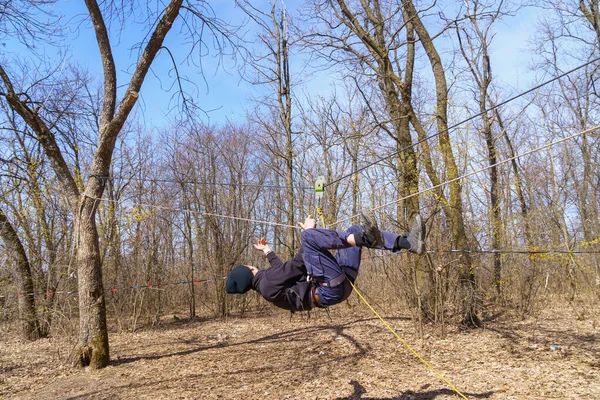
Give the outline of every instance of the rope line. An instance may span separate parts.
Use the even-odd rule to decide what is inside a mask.
[[[169,207],[152,204],[142,203],[136,203],[131,207],[159,208],[158,209],[181,212],[186,213],[191,213],[220,218],[250,222],[254,223],[274,226],[287,227],[297,229],[301,229],[300,227],[292,225],[272,222],[266,221],[226,215],[197,211],[186,209]],[[92,198],[99,201],[111,202],[119,204],[120,203],[124,203],[117,200],[105,198]]]
[[[405,347],[409,350],[422,362],[432,371],[445,382],[449,385],[449,387],[459,395],[465,399],[467,399],[455,386],[429,364],[426,360],[421,357],[419,353],[415,350],[401,337],[398,334],[380,315],[368,302],[358,290],[354,284],[351,279],[347,279],[353,289],[361,299],[379,319],[398,339]],[[320,207],[317,207],[324,228],[326,228],[323,214]]]
[[[546,254],[550,255],[559,254],[571,254],[575,255],[580,254],[600,254],[600,251],[580,251],[558,250],[539,250],[541,251],[533,250],[499,250],[495,249],[489,250],[481,250],[459,249],[450,249],[448,250],[427,250],[427,253],[479,253],[502,254],[525,254],[529,255]]]
[[[504,249],[428,249],[426,253],[479,253],[502,254],[527,254],[531,255],[542,254],[570,254],[577,255],[588,254],[592,255],[596,254],[600,254],[600,251],[586,250],[581,251],[559,250],[545,249],[547,250],[532,250],[522,249],[518,250]],[[256,220],[224,215],[200,212],[187,209],[173,208],[150,204],[138,203],[131,206],[134,207],[138,206],[141,207],[158,208],[172,211],[181,212],[199,213],[205,215],[219,217],[227,219],[232,219],[268,225],[274,225],[299,229],[299,227],[285,224],[280,224],[262,220]],[[119,202],[116,200],[102,198],[98,198],[97,200],[112,202]],[[346,219],[330,224],[330,226],[338,224],[347,220]],[[327,227],[326,226],[323,222],[323,227]]]
[[[378,318],[395,337],[414,355],[428,368],[433,372],[447,384],[457,394],[464,399],[468,399],[465,395],[460,392],[451,382],[440,373],[429,363],[414,349],[392,328],[389,324],[368,302],[364,297],[357,289],[350,279],[348,281],[351,285],[353,289],[361,299]]]
[[[292,189],[307,190],[312,189],[311,187],[299,186],[288,186],[265,184],[254,184],[232,183],[227,182],[223,183],[211,182],[202,182],[189,180],[167,179],[145,178],[115,176],[114,176],[89,175],[90,177],[94,177],[100,180],[126,180],[144,182],[169,183],[192,184],[200,185],[225,186],[252,187],[275,189]]]
[[[471,176],[495,167],[531,154],[548,148],[584,134],[600,129],[600,125],[587,129],[545,145],[539,147],[518,155],[506,159],[480,169],[460,176],[431,187],[427,188],[415,193],[405,196],[393,201],[383,204],[372,209],[374,211],[402,201],[447,185],[451,183]],[[357,214],[330,224],[331,227],[359,216],[361,214]]]
[[[201,283],[205,283],[222,280],[224,280],[228,277],[218,277],[216,278],[211,278],[200,280],[183,281],[175,282],[171,282],[158,284],[154,284],[150,283],[146,285],[135,285],[121,289],[115,288],[104,289],[105,292],[117,293],[121,290],[132,289],[156,289],[167,286],[179,285],[188,284],[192,284],[197,285]],[[16,298],[26,296],[30,296],[47,295],[45,296],[60,294],[70,295],[78,292],[75,290],[73,291],[38,292],[26,293],[12,293],[1,295],[0,294],[0,298]]]
[[[370,163],[363,167],[357,169],[335,180],[324,185],[326,187],[345,179],[357,173],[359,173],[374,165],[378,164],[417,145],[429,140],[442,134],[443,133],[448,132],[488,112],[501,107],[511,102],[544,86],[562,78],[570,74],[595,62],[600,60],[600,56],[586,63],[581,65],[542,83],[516,95],[477,114],[471,116],[443,130],[417,141],[380,159]]]
[[[530,255],[528,256],[543,255],[595,255],[600,254],[600,251],[580,251],[558,250],[501,250],[497,249],[485,250],[457,249],[427,249],[426,252],[430,254],[466,253],[469,254],[501,254],[505,255],[509,254]],[[387,253],[385,255],[381,254],[375,255],[378,257],[388,256],[393,257],[398,254],[385,252]],[[364,261],[369,258],[363,258]]]

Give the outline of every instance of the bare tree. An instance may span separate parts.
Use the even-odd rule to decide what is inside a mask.
[[[43,43],[53,42],[52,36],[59,37],[60,33],[60,28],[57,23],[56,17],[50,13],[47,6],[55,4],[57,0],[0,0],[0,37],[16,38],[21,43],[30,48],[34,48],[39,41]]]
[[[67,265],[70,261],[70,256],[66,250],[70,242],[67,231],[72,228],[68,222],[68,212],[64,204],[65,199],[59,190],[55,190],[57,185],[40,143],[33,138],[30,130],[13,110],[9,109],[6,103],[1,103],[0,108],[3,112],[2,137],[5,141],[7,154],[9,159],[2,163],[1,173],[5,190],[0,198],[4,211],[15,227],[28,257],[34,286],[37,292],[44,295],[37,300],[40,335],[46,336],[52,328],[56,300],[55,291],[66,275]],[[14,190],[6,191],[10,186]]]
[[[486,144],[488,164],[490,168],[489,179],[489,205],[491,220],[491,245],[493,249],[499,249],[502,235],[501,204],[499,182],[498,149],[496,136],[493,132],[494,117],[498,115],[499,111],[493,112],[488,110],[490,95],[493,79],[492,66],[490,60],[490,49],[492,45],[494,23],[513,12],[504,1],[487,3],[478,0],[471,3],[465,3],[465,10],[461,8],[460,13],[465,15],[464,22],[455,17],[454,22],[460,51],[471,75],[473,80],[473,95],[478,105],[477,111],[481,118],[481,126],[480,130]],[[493,266],[495,286],[497,295],[501,297],[502,283],[502,267],[500,254],[493,254]]]
[[[430,35],[411,0],[404,0],[403,4],[408,19],[414,24],[414,28],[429,59],[436,87],[436,103],[435,114],[439,144],[446,171],[446,177],[449,182],[449,191],[448,206],[441,205],[449,221],[453,241],[458,248],[469,248],[463,213],[462,189],[460,182],[456,179],[459,175],[457,165],[452,148],[449,132],[447,105],[448,105],[448,91],[443,63]],[[463,254],[459,257],[461,274],[460,279],[463,297],[462,312],[462,324],[475,327],[481,326],[481,322],[478,316],[479,304],[476,288],[475,276],[472,266],[472,258],[467,254]],[[417,125],[413,125],[417,129]]]
[[[594,60],[600,47],[599,4],[598,0],[567,0],[556,4],[542,5],[549,10],[539,25],[540,34],[537,38],[535,50],[539,55],[540,65],[556,74],[562,73],[565,64],[569,62],[581,63],[581,60]],[[600,116],[597,112],[600,97],[597,86],[600,69],[597,61],[561,80],[551,87],[545,89],[536,104],[546,118],[544,128],[562,134],[570,129],[583,131],[597,124],[600,120]],[[568,151],[574,153],[571,157],[570,176],[571,187],[581,219],[582,245],[592,246],[596,243],[600,228],[600,212],[599,203],[600,193],[596,184],[598,173],[598,139],[596,134],[583,133],[576,141],[576,146],[570,147]],[[600,262],[593,260],[597,280],[600,275]]]
[[[430,35],[412,1],[392,2],[371,2],[349,3],[343,0],[314,2],[311,12],[318,20],[319,28],[306,34],[307,41],[318,54],[332,63],[352,66],[360,77],[357,82],[372,83],[374,79],[386,104],[387,119],[381,120],[380,126],[397,144],[397,167],[400,172],[399,193],[408,200],[398,208],[405,208],[409,218],[419,211],[417,197],[411,195],[418,192],[418,177],[415,152],[409,127],[414,127],[422,149],[422,160],[429,179],[439,189],[435,191],[450,227],[453,245],[459,248],[469,248],[463,216],[461,186],[457,179],[458,169],[448,131],[448,91],[443,63]],[[413,96],[416,47],[419,42],[429,60],[434,79],[436,100],[434,113],[440,152],[446,177],[449,181],[449,196],[445,194],[433,162],[430,145],[426,140],[426,124],[416,110],[415,100]],[[468,254],[460,255],[462,276],[460,281],[463,286],[463,323],[479,327],[478,306],[472,262]],[[381,115],[373,112],[374,117],[380,122]]]
[[[599,0],[579,0],[579,10],[583,15],[595,33],[597,39],[596,46],[600,47],[600,17]]]
[[[274,101],[274,105],[270,101],[268,96],[258,103],[263,105],[270,110],[266,113],[267,119],[262,114],[263,107],[259,107],[257,112],[253,113],[252,117],[265,132],[270,140],[264,145],[277,158],[281,160],[283,171],[275,171],[282,176],[285,187],[285,203],[279,206],[284,211],[286,224],[294,226],[296,206],[296,194],[294,190],[295,175],[294,148],[294,134],[292,130],[293,116],[293,85],[290,68],[290,57],[293,44],[290,38],[288,26],[289,22],[286,8],[284,2],[279,8],[276,1],[271,1],[270,9],[263,11],[249,1],[237,1],[238,6],[256,23],[260,30],[258,37],[260,48],[251,50],[247,65],[251,70],[246,78],[254,84],[270,86]],[[286,229],[284,245],[286,253],[291,257],[294,253],[295,243],[295,229]],[[252,51],[258,52],[253,55]]]
[[[321,98],[308,100],[308,110],[302,110],[301,115],[305,133],[315,145],[311,147],[309,143],[302,144],[308,150],[302,155],[311,160],[307,165],[312,167],[302,175],[309,177],[312,182],[316,181],[317,177],[323,175],[326,182],[332,182],[337,176],[337,171],[344,170],[347,163],[345,155],[341,157],[337,156],[342,142],[341,136],[345,130],[345,123],[339,119],[341,115],[337,107],[337,102],[335,98],[328,100]],[[344,182],[334,182],[325,193],[322,203],[323,209],[327,211],[324,215],[325,225],[334,222],[337,218],[341,205],[340,199],[344,198],[347,191],[347,187]]]
[[[188,18],[203,17],[202,11],[195,5],[183,5],[183,0],[174,0],[161,9],[149,31],[130,81],[119,103],[115,60],[105,17],[98,3],[92,0],[85,2],[94,28],[103,66],[104,78],[102,101],[98,127],[98,143],[90,167],[90,178],[82,189],[78,184],[79,177],[74,176],[57,142],[53,124],[38,109],[39,103],[32,102],[30,95],[26,95],[20,87],[15,87],[14,78],[7,70],[7,63],[0,65],[0,77],[4,86],[3,95],[10,107],[14,109],[34,132],[42,146],[67,197],[74,218],[77,243],[76,258],[78,270],[78,280],[80,323],[80,335],[74,363],[81,366],[90,365],[93,369],[107,366],[109,359],[109,348],[106,321],[106,312],[98,234],[95,217],[99,199],[104,192],[106,182],[102,177],[108,176],[116,140],[137,101],[141,87],[153,61],[163,45],[164,39],[183,9],[188,13]],[[106,3],[107,13],[114,11],[114,4]],[[212,18],[203,18],[201,23],[211,24]],[[191,33],[193,39],[198,37],[195,29]],[[191,29],[196,27],[186,22]]]
[[[418,191],[418,175],[416,155],[410,131],[410,112],[412,97],[415,51],[414,27],[412,21],[406,19],[403,7],[399,4],[391,2],[361,2],[360,5],[341,0],[333,1],[314,2],[309,21],[316,19],[315,28],[309,29],[305,32],[304,41],[329,65],[336,65],[353,68],[356,85],[379,128],[389,136],[396,144],[396,169],[400,171],[397,189],[401,197],[405,197]],[[398,220],[411,219],[419,210],[418,200],[415,195],[398,203]],[[375,83],[385,106],[385,113],[381,113],[372,104],[365,88]]]
[[[193,259],[187,259],[186,263],[192,262],[198,268],[198,273],[210,278],[225,276],[234,264],[243,262],[242,257],[258,228],[242,219],[255,219],[261,207],[267,189],[261,190],[261,186],[265,181],[264,166],[257,162],[258,149],[247,129],[232,124],[221,128],[196,124],[172,139],[173,155],[168,162],[169,168],[181,181],[187,183],[186,193],[183,197],[186,213],[182,217],[182,230],[187,249],[186,259],[193,253]],[[231,299],[226,296],[222,280],[216,280],[210,284],[214,290],[213,311],[215,315],[224,316],[229,315]]]

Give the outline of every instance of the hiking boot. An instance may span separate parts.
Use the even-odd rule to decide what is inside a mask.
[[[406,238],[410,245],[409,251],[416,254],[421,255],[425,254],[425,245],[424,241],[426,230],[425,224],[422,221],[421,215],[417,214],[415,218],[415,221],[411,229]]]
[[[355,241],[358,246],[371,248],[384,246],[384,241],[383,236],[377,225],[372,211],[362,211],[361,215],[363,219],[363,223],[361,231],[359,234],[355,235]]]

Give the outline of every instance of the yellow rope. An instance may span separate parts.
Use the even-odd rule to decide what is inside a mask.
[[[353,289],[358,295],[362,300],[371,310],[382,322],[402,343],[405,347],[409,350],[422,362],[432,371],[445,382],[448,384],[451,389],[464,399],[468,400],[468,398],[463,394],[450,382],[442,375],[438,372],[425,360],[404,340],[397,333],[377,312],[367,301],[363,296],[357,289],[350,279],[347,280],[351,285]],[[320,206],[320,199],[317,203],[316,211],[320,218],[323,228],[326,228],[324,217],[322,210]]]
[[[412,348],[405,340],[401,338],[398,334],[377,312],[367,301],[352,282],[351,280],[348,280],[355,291],[361,299],[371,310],[382,322],[396,337],[409,350],[422,362],[441,379],[448,384],[451,389],[464,399],[468,399],[465,395],[460,392],[455,386],[442,375],[438,372]]]
[[[316,211],[320,218],[322,225],[323,228],[326,228],[326,226],[323,213],[321,207],[316,207]]]

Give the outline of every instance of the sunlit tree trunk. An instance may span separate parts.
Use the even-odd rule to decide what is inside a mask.
[[[410,220],[419,210],[418,196],[407,197],[418,192],[418,174],[415,149],[412,145],[412,139],[410,131],[409,110],[412,97],[412,83],[414,64],[414,49],[413,26],[411,21],[407,21],[406,27],[407,43],[407,55],[403,65],[404,73],[399,70],[400,60],[394,58],[396,51],[391,49],[397,45],[391,35],[392,27],[387,25],[389,21],[389,15],[384,15],[379,2],[369,3],[361,2],[363,22],[359,18],[359,12],[354,12],[346,1],[338,0],[333,7],[339,7],[339,18],[362,42],[368,51],[374,62],[366,64],[375,72],[381,95],[384,100],[392,129],[387,128],[387,124],[381,123],[380,127],[396,142],[397,152],[396,157],[400,180],[397,184],[400,198],[409,197],[397,204],[398,220]],[[358,51],[347,48],[346,51],[359,57]]]
[[[496,9],[491,10],[477,0],[466,5],[466,20],[468,24],[462,24],[456,23],[456,29],[460,50],[472,76],[474,81],[478,110],[482,123],[481,131],[486,145],[489,170],[489,186],[490,232],[492,249],[499,249],[501,238],[501,229],[500,191],[498,186],[499,170],[497,165],[497,146],[492,130],[494,121],[493,116],[486,108],[493,77],[490,63],[489,48],[491,44],[490,27],[502,14],[502,2]],[[502,287],[502,270],[501,257],[499,253],[493,253],[493,262],[494,282],[496,289],[497,296],[501,297]],[[486,12],[486,17],[480,27],[480,5]]]
[[[446,178],[451,181],[448,185],[449,189],[448,205],[445,210],[450,226],[453,242],[459,249],[469,249],[463,214],[463,207],[461,183],[456,179],[459,175],[457,166],[452,149],[448,128],[447,114],[448,92],[443,64],[431,37],[422,22],[411,0],[403,0],[403,5],[408,18],[413,24],[417,34],[429,59],[435,81],[436,93],[436,122],[440,149],[446,171]],[[480,326],[481,322],[477,314],[479,309],[476,288],[475,277],[472,260],[469,254],[460,253],[460,274],[462,305],[462,324],[469,326]]]

